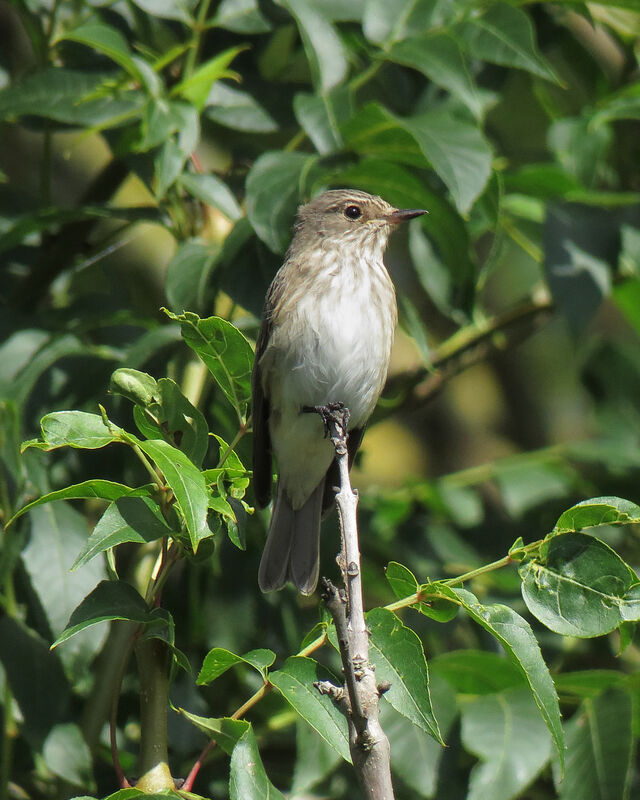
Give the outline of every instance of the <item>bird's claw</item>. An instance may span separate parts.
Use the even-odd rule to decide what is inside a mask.
[[[324,428],[324,439],[330,435],[332,423],[341,429],[342,435],[346,435],[350,414],[349,410],[343,402],[331,402],[324,405],[310,406],[303,406],[302,411],[306,413],[317,413],[321,417]]]

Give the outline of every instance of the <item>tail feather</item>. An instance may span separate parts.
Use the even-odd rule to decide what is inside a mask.
[[[268,535],[262,556],[258,577],[260,589],[264,592],[281,589],[289,579],[302,594],[308,595],[314,592],[318,581],[319,563],[320,527],[324,486],[324,479],[300,509],[294,510],[282,490],[278,488]]]

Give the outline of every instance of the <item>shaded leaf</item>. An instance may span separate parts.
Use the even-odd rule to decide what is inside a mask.
[[[79,727],[72,723],[61,723],[54,727],[45,740],[42,753],[46,766],[56,775],[77,786],[91,786],[94,782],[92,776],[90,751]]]
[[[218,262],[219,250],[218,246],[195,239],[187,239],[179,244],[177,249],[167,268],[167,277],[165,287],[167,299],[172,309],[177,313],[181,313],[187,309],[201,311],[210,306],[211,300],[210,278]],[[181,184],[185,175],[180,178]]]
[[[66,626],[52,646],[56,647],[81,631],[98,623],[111,620],[127,620],[143,624],[151,624],[161,621],[157,614],[148,607],[144,600],[134,587],[123,581],[105,581],[100,582],[97,586],[72,613]]]
[[[223,213],[230,221],[235,221],[242,216],[242,210],[231,191],[223,181],[213,174],[193,174],[185,173],[180,178],[180,183],[190,194]]]
[[[110,505],[99,520],[84,546],[70,569],[74,570],[86,563],[100,553],[125,542],[146,543],[172,535],[174,532],[166,522],[158,505],[148,497],[137,497],[126,496],[118,498]]]
[[[246,186],[246,209],[251,224],[259,238],[275,253],[283,253],[291,237],[291,229],[295,212],[302,195],[306,177],[316,162],[317,156],[302,153],[278,151],[263,154],[254,162],[247,177]]]
[[[547,666],[542,657],[540,648],[528,623],[514,611],[506,606],[497,604],[488,606],[481,605],[472,593],[466,590],[451,588],[452,594],[460,600],[462,606],[475,622],[479,624],[495,637],[526,678],[541,715],[552,737],[561,767],[564,762],[564,737],[560,719],[560,712],[557,694]]]
[[[67,32],[60,38],[77,42],[87,46],[96,52],[104,54],[120,66],[133,77],[141,78],[140,72],[131,54],[127,41],[117,29],[102,22],[89,22]]]
[[[486,186],[491,174],[492,152],[490,145],[476,125],[456,116],[449,111],[435,110],[403,120],[404,126],[414,137],[433,168],[446,185],[460,213],[467,213]]]
[[[502,2],[492,4],[483,15],[472,15],[462,28],[462,34],[472,56],[493,63],[524,69],[536,75],[556,83],[561,83],[548,61],[541,56],[535,42],[533,25],[525,11]]]
[[[418,636],[409,628],[405,627],[393,613],[385,609],[377,608],[367,614],[366,619],[370,634],[370,658],[376,669],[376,679],[389,682],[391,686],[385,697],[392,706],[416,725],[442,743],[442,738],[433,712],[429,690],[429,673],[421,642]]]
[[[549,760],[551,752],[551,740],[549,732],[539,714],[530,692],[526,689],[515,688],[493,695],[486,695],[468,704],[464,704],[461,711],[462,741],[466,750],[477,755],[482,762],[472,769],[469,786],[468,800],[509,800],[519,795],[534,779]]]
[[[204,111],[204,115],[215,122],[228,128],[255,133],[269,133],[278,129],[278,125],[270,114],[247,92],[229,86],[222,82],[217,82],[212,88],[208,96]]]
[[[631,699],[626,692],[614,689],[600,695],[594,699],[586,699],[576,715],[566,724],[567,750],[566,767],[563,780],[556,780],[559,800],[574,800],[579,797],[583,800],[628,800],[633,773],[633,759],[634,745],[632,733],[632,712]]]
[[[267,776],[260,756],[255,736],[250,726],[242,735],[238,741],[231,756],[230,775],[230,800],[285,800],[284,796],[274,786]]]
[[[342,146],[342,136],[339,128],[348,120],[352,113],[352,93],[348,87],[339,87],[334,90],[319,96],[300,92],[295,95],[293,105],[296,118],[311,140],[319,153],[323,155],[333,152]]]
[[[249,34],[255,34],[267,32],[271,29],[271,25],[260,11],[257,0],[222,0],[210,22],[212,24],[238,33]]]
[[[309,658],[293,656],[287,659],[282,668],[269,674],[269,680],[281,693],[298,714],[316,730],[342,757],[346,761],[351,762],[349,750],[346,719],[327,695],[323,695],[313,686],[316,681],[328,680],[335,683],[335,678],[316,662]]]
[[[413,67],[423,73],[429,80],[446,89],[461,100],[477,119],[482,116],[483,104],[471,76],[470,70],[460,49],[458,42],[449,33],[427,33],[419,38],[407,38],[396,42],[388,53],[388,58],[398,63]]]
[[[280,4],[287,8],[295,19],[302,39],[316,90],[326,92],[341,82],[346,75],[348,65],[345,51],[341,39],[332,25],[317,9],[309,0],[279,0]]]

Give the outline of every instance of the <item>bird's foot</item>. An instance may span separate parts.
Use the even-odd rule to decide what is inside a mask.
[[[324,405],[310,406],[304,406],[301,410],[305,413],[315,413],[319,414],[323,422],[325,439],[331,434],[332,441],[337,433],[338,437],[346,438],[350,412],[343,402],[332,402]]]

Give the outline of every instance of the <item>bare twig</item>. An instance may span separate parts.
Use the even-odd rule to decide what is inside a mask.
[[[342,539],[342,548],[339,560],[347,592],[340,591],[329,581],[323,580],[324,599],[335,623],[345,678],[345,687],[336,687],[324,682],[315,686],[319,691],[331,696],[348,720],[350,750],[356,774],[367,800],[393,800],[394,795],[391,778],[389,742],[380,725],[378,717],[378,703],[381,691],[376,684],[374,667],[369,663],[369,634],[364,617],[357,521],[357,495],[350,485],[347,445],[348,410],[336,404],[323,410],[322,414],[334,445],[340,474],[340,487],[336,496]]]

